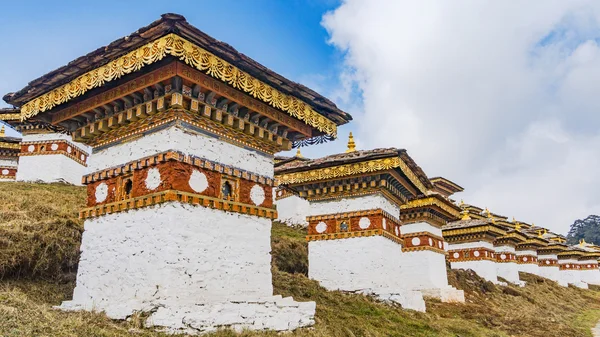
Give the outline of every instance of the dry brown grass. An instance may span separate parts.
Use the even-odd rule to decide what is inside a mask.
[[[590,336],[589,329],[600,317],[600,291],[560,287],[553,282],[530,275],[522,275],[528,284],[525,288],[495,286],[470,272],[450,271],[450,283],[466,291],[467,303],[460,305],[428,301],[428,314],[418,313],[380,303],[363,296],[327,291],[306,277],[307,253],[304,232],[275,223],[273,227],[273,278],[275,293],[293,297],[300,301],[317,301],[316,325],[312,328],[298,330],[285,336],[349,336],[444,336],[453,337],[484,336],[497,337],[520,336],[576,337]],[[0,336],[130,336],[157,337],[166,335],[141,327],[141,318],[123,322],[112,321],[102,314],[82,312],[69,314],[55,310],[51,307],[70,297],[74,284],[72,279],[62,279],[56,276],[59,271],[72,271],[77,259],[82,224],[76,219],[76,211],[81,207],[84,196],[84,189],[60,185],[0,184],[0,258],[6,278],[0,282]],[[240,336],[277,336],[275,332],[247,332]],[[218,337],[239,336],[231,331],[222,331],[212,335]],[[25,275],[29,279],[15,279]]]
[[[38,277],[55,278],[75,269],[77,264],[82,230],[82,223],[77,216],[79,209],[83,207],[85,199],[85,188],[58,184],[0,183],[0,278]]]

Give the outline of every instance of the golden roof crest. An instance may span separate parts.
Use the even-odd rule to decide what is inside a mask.
[[[461,220],[470,220],[471,218],[469,214],[468,209],[467,211],[466,209],[461,212],[462,216]]]
[[[3,124],[0,128],[0,137],[1,137],[5,136],[5,127]]]
[[[298,158],[303,158],[303,154],[302,156],[300,148],[298,148],[295,156]]]

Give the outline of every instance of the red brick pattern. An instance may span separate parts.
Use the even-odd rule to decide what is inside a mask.
[[[485,248],[470,248],[468,249],[464,249],[450,250],[448,253],[448,260],[451,262],[481,261],[486,260],[491,261],[495,261],[495,253],[493,250]]]

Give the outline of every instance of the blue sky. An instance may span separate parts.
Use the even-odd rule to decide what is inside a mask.
[[[342,55],[327,43],[328,33],[320,24],[323,14],[339,5],[337,0],[298,0],[278,1],[272,0],[234,1],[230,0],[210,1],[63,1],[59,2],[31,1],[8,2],[3,5],[3,13],[12,13],[0,20],[0,32],[5,39],[4,52],[0,54],[0,95],[21,89],[30,81],[120,37],[127,35],[159,18],[161,13],[172,12],[184,15],[189,22],[213,37],[228,43],[241,52],[290,79],[307,85],[327,96],[337,82]]]

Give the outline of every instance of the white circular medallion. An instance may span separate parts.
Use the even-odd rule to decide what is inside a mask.
[[[107,199],[108,193],[108,187],[106,183],[102,183],[98,185],[95,190],[95,194],[96,202],[99,203],[103,202]]]
[[[51,145],[51,150],[56,151],[58,148],[58,144],[54,143]]]
[[[453,253],[453,257],[455,258],[459,258],[459,256],[460,256],[458,252],[454,252],[456,253]]]
[[[258,206],[262,204],[264,202],[265,198],[265,193],[264,189],[260,186],[259,185],[255,185],[251,188],[250,193],[250,197],[253,203]]]
[[[413,238],[412,238],[411,242],[413,246],[418,246],[422,243],[421,242],[420,238],[416,237],[415,237]]]
[[[488,253],[489,252],[485,251],[485,256],[488,257]]]
[[[161,177],[160,172],[158,168],[152,168],[148,170],[146,179],[145,180],[145,184],[147,189],[150,190],[155,190],[160,185],[161,181]]]
[[[551,261],[547,260],[545,262],[547,265],[551,263],[549,262]]]
[[[28,148],[28,152],[33,152],[35,150],[35,146],[33,145],[29,145]]]
[[[433,245],[433,241],[430,237],[428,241],[429,242],[429,246],[433,246],[434,244]]]
[[[81,154],[80,158],[83,162],[85,159],[85,155]]]
[[[528,261],[528,258],[527,257],[523,257],[523,261],[526,262]]]
[[[71,146],[69,146],[67,147],[67,151],[69,154],[73,151],[72,150]]]
[[[382,223],[383,229],[386,230],[387,230],[387,222],[385,218],[383,218]]]
[[[587,268],[591,268],[591,265],[587,265]]]
[[[361,217],[359,221],[359,227],[362,229],[368,229],[371,224],[370,220],[368,218],[364,217]]]
[[[318,233],[322,233],[326,231],[327,229],[327,224],[324,222],[319,222],[316,226],[316,228],[315,228]]]
[[[399,233],[399,230],[397,225],[395,228],[395,233],[398,237]]]
[[[502,260],[506,260],[506,255],[505,254],[501,254],[501,256],[500,256]]]
[[[480,252],[478,251],[474,251],[473,255],[476,257],[479,257],[480,256]]]
[[[443,249],[443,244],[440,240],[438,243],[438,245],[439,249]]]
[[[190,176],[189,181],[189,185],[195,192],[200,193],[204,192],[208,187],[209,186],[208,181],[205,174],[197,170],[194,170]]]
[[[8,175],[9,173],[10,172],[6,169],[3,169],[2,171],[2,175]]]
[[[570,264],[569,266],[567,263],[566,268],[570,268]]]

